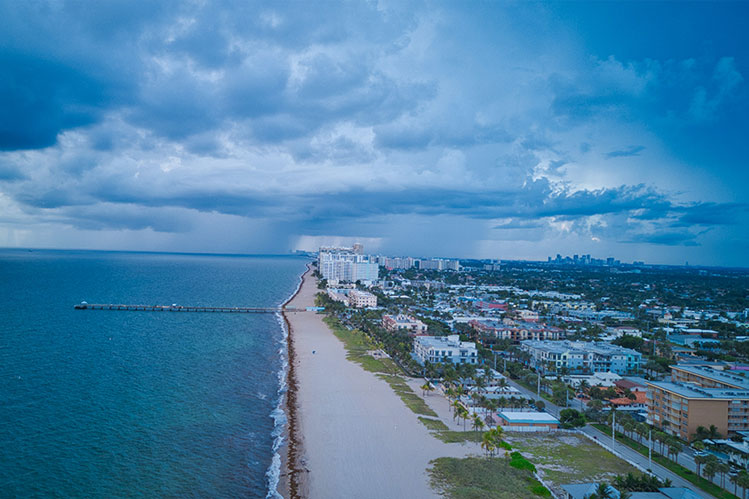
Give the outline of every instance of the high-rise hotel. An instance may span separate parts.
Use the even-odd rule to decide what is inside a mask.
[[[377,280],[379,276],[379,265],[370,259],[370,256],[363,254],[363,246],[360,244],[356,244],[352,247],[321,247],[318,255],[319,270],[322,276],[331,284],[341,282],[354,282],[358,281],[369,282]]]

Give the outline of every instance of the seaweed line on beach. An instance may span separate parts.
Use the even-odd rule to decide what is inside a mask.
[[[306,470],[301,462],[302,452],[301,436],[299,431],[297,394],[298,388],[295,365],[296,361],[293,330],[290,322],[285,313],[281,313],[287,328],[287,350],[288,366],[286,399],[288,444],[287,445],[285,464],[285,473],[289,499],[303,499],[302,477]],[[301,278],[302,283],[297,290],[282,306],[284,308],[298,295],[301,290],[307,275],[312,270],[308,264],[307,269]]]

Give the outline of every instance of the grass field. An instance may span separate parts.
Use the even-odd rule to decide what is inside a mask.
[[[450,431],[445,428],[445,430],[432,433],[432,435],[446,443],[452,443],[475,442],[480,443],[482,440],[484,432],[468,431]]]
[[[567,483],[609,481],[616,475],[630,473],[639,474],[638,470],[624,461],[582,436],[568,433],[543,434],[516,434],[510,433],[505,435],[507,441],[516,449],[520,451],[537,467],[539,474],[555,492],[561,493],[560,485]]]
[[[550,493],[533,475],[529,470],[522,470],[511,467],[508,460],[501,458],[468,457],[463,459],[453,458],[440,458],[431,462],[432,467],[428,470],[431,476],[433,486],[450,498],[457,499],[505,499],[550,497]]]
[[[437,419],[428,418],[419,416],[418,418],[420,422],[422,422],[429,430],[436,431],[447,431],[448,427],[441,421]]]

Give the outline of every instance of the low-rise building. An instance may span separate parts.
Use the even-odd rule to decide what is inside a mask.
[[[545,412],[523,411],[505,411],[497,413],[500,419],[500,425],[504,427],[532,427],[554,429],[559,428],[559,420]]]
[[[382,324],[385,329],[392,332],[401,329],[407,330],[413,334],[425,334],[427,330],[427,325],[414,317],[402,314],[396,315],[383,315],[382,320]]]
[[[545,372],[565,369],[571,373],[602,372],[610,371],[621,375],[638,372],[643,354],[634,350],[603,342],[590,342],[563,340],[559,341],[547,341],[527,340],[521,342],[521,348],[530,354],[530,366]]]
[[[349,292],[348,295],[351,305],[358,308],[370,308],[377,307],[377,298],[374,294],[364,291],[354,289]]]
[[[373,294],[368,292],[355,289],[345,288],[328,288],[327,291],[328,296],[333,300],[343,303],[347,307],[352,306],[358,308],[377,307],[377,297]]]
[[[418,363],[423,365],[427,362],[434,363],[475,364],[478,362],[478,357],[475,343],[471,342],[461,342],[458,334],[448,336],[418,336],[414,338],[413,354]]]
[[[468,323],[482,334],[493,336],[500,339],[507,339],[518,342],[525,340],[558,340],[563,330],[558,328],[546,325],[542,323],[513,321],[483,321],[473,320]]]

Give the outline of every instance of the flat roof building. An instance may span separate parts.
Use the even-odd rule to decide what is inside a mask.
[[[382,326],[387,330],[392,332],[401,329],[407,330],[413,334],[425,334],[428,326],[421,321],[411,316],[402,314],[397,315],[383,315],[382,320]]]
[[[647,381],[648,422],[662,427],[668,432],[687,440],[693,436],[700,425],[706,428],[714,425],[720,433],[726,436],[749,430],[749,379],[706,368],[676,365],[672,367],[672,380],[663,382]]]
[[[543,427],[551,429],[556,429],[559,425],[559,420],[549,414],[544,412],[524,411],[505,411],[497,413],[501,422],[501,426],[518,427],[516,426],[533,427]]]
[[[415,359],[423,366],[426,362],[435,363],[472,364],[477,364],[478,360],[476,345],[472,342],[461,342],[458,334],[448,336],[418,336],[414,337],[413,354]]]
[[[553,371],[558,371],[565,368],[571,373],[612,372],[620,375],[638,372],[643,354],[634,350],[603,342],[589,342],[564,340],[560,341],[548,341],[526,340],[521,342],[521,348],[531,354],[530,365],[544,372]]]
[[[546,325],[541,323],[531,322],[511,321],[507,323],[496,321],[481,321],[473,320],[468,323],[480,333],[502,339],[508,339],[513,341],[534,340],[555,340],[559,339],[562,330],[558,328]]]

